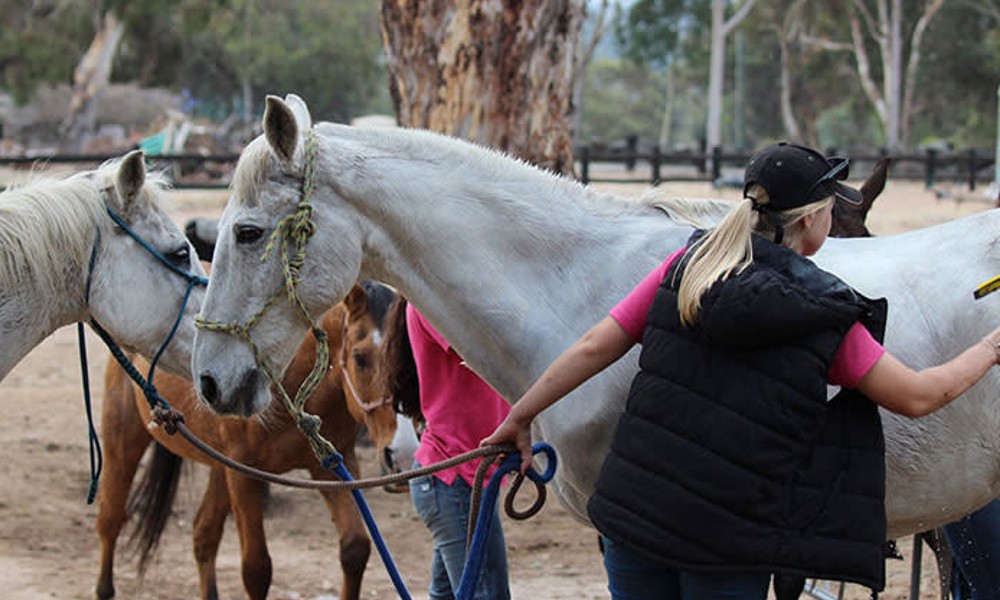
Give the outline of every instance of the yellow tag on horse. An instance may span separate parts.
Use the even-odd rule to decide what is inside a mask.
[[[1000,289],[1000,276],[997,276],[981,284],[974,292],[974,298],[979,299],[999,289]]]

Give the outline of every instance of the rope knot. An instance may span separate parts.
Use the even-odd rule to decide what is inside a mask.
[[[322,420],[318,416],[307,413],[303,413],[298,420],[298,424],[303,433],[310,437],[319,435],[319,431],[322,424]]]
[[[182,413],[171,408],[167,408],[162,406],[158,406],[151,411],[153,422],[163,427],[166,432],[170,435],[176,434],[179,424],[184,422],[184,417]]]
[[[299,210],[290,226],[288,236],[299,241],[304,241],[308,239],[315,233],[316,229],[315,224],[312,220],[312,206],[308,204],[300,204]]]

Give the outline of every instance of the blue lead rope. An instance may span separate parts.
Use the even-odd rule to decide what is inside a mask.
[[[486,545],[498,504],[497,499],[502,478],[505,474],[519,471],[521,458],[520,454],[511,454],[506,457],[492,476],[483,494],[473,536],[458,589],[455,595],[456,600],[472,600],[483,562],[485,558]],[[530,467],[525,474],[528,478],[538,483],[547,483],[554,476],[557,464],[555,449],[547,443],[537,443],[532,446],[532,454],[543,453],[546,457],[546,470],[540,474]]]
[[[499,466],[492,476],[483,494],[476,524],[459,587],[455,595],[456,600],[470,600],[473,596],[485,556],[486,543],[492,526],[492,520],[497,508],[497,498],[503,476],[508,473],[517,472],[520,466],[520,454],[510,454]],[[412,600],[388,550],[361,489],[352,489],[351,493],[392,582],[401,600]],[[557,467],[557,457],[554,448],[545,442],[532,445],[532,454],[544,453],[546,457],[546,470],[540,474],[530,466],[525,475],[533,481],[544,484],[551,480]],[[323,461],[323,466],[343,481],[355,481],[343,463],[342,457],[338,452]]]

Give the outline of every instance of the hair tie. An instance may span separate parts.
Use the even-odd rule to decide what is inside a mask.
[[[764,213],[766,210],[766,206],[757,202],[756,198],[750,196],[746,196],[743,198],[750,200],[752,210],[759,213]]]

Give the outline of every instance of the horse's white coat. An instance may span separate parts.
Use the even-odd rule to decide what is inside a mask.
[[[300,292],[314,315],[340,299],[359,276],[392,284],[434,324],[474,369],[507,398],[515,401],[554,358],[598,320],[667,254],[684,243],[691,229],[645,204],[622,201],[462,141],[414,130],[368,130],[318,123],[319,165],[314,196],[316,234],[309,244]],[[815,260],[870,296],[890,299],[888,348],[915,369],[944,362],[996,326],[996,299],[973,302],[971,291],[977,284],[1000,271],[1000,211],[989,211],[959,221],[904,235],[861,240],[830,240]],[[887,441],[889,534],[895,536],[926,530],[972,511],[1000,493],[1000,412],[996,408],[1000,376],[991,373],[964,397],[934,415],[914,420],[883,413]],[[252,143],[241,158],[233,193],[221,222],[213,276],[204,304],[205,317],[222,321],[244,320],[280,287],[277,261],[260,262],[261,244],[236,244],[233,230],[252,223],[268,231],[298,203],[302,171],[303,103],[291,95],[285,102],[269,97],[265,125],[269,141],[284,146],[272,151],[264,137]],[[562,460],[555,482],[559,497],[585,523],[585,507],[636,369],[637,349],[537,418],[535,436],[554,444]],[[192,373],[215,379],[226,403],[246,403],[258,409],[269,400],[266,384],[250,390],[240,386],[256,368],[252,352],[234,336],[198,331],[195,342]],[[269,367],[279,372],[286,366],[306,326],[283,302],[258,323],[253,335]]]
[[[164,190],[158,177],[147,177],[141,152],[134,152],[97,170],[61,179],[43,179],[0,193],[0,380],[10,371],[24,355],[60,326],[95,318],[121,346],[151,358],[166,339],[180,308],[187,282],[160,263],[117,226],[106,213],[106,206],[116,212],[137,234],[164,255],[187,248],[192,260],[182,267],[204,277],[205,273],[181,231],[157,203]],[[159,363],[165,368],[182,375],[189,374],[194,315],[198,312],[205,289],[195,288],[178,331]],[[85,292],[91,254],[99,234],[100,240],[91,277],[89,304]]]

